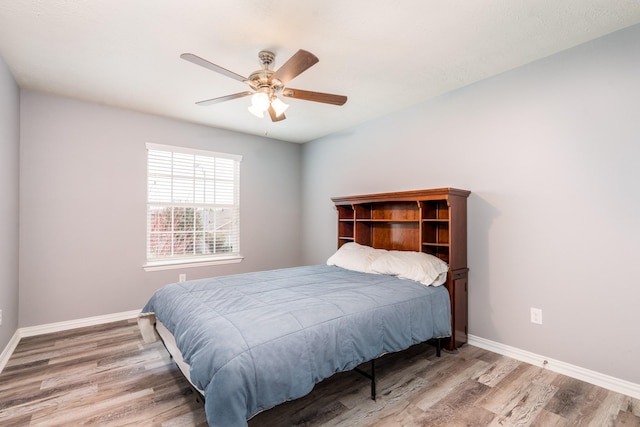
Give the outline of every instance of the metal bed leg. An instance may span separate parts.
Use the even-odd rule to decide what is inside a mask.
[[[436,347],[436,357],[441,357],[441,352],[442,354],[443,347],[442,342],[443,344],[443,339],[441,338],[433,338],[425,342]]]
[[[376,401],[376,387],[375,364],[375,359],[371,359],[371,364],[370,373],[364,371],[357,367],[353,369],[353,370],[371,380],[371,399]],[[432,339],[427,341],[432,344],[435,339],[436,353],[436,357],[441,357],[442,349],[443,351],[442,342],[443,342],[442,338]]]
[[[376,400],[376,396],[375,363],[375,359],[371,359],[371,369],[370,373],[368,373],[358,368],[358,367],[354,368],[354,371],[358,373],[371,380],[371,399],[375,401]]]
[[[375,369],[375,359],[371,359],[371,396],[372,400],[376,401],[376,390]]]

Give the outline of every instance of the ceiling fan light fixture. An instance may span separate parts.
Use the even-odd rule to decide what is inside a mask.
[[[271,105],[276,113],[276,116],[281,116],[289,107],[289,105],[285,103],[275,96],[271,102]]]
[[[263,112],[269,108],[270,102],[269,96],[263,92],[258,92],[252,95],[252,106],[249,108],[253,108],[256,110]]]

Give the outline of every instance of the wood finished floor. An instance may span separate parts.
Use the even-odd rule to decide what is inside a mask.
[[[640,426],[640,400],[632,398],[471,346],[464,346],[458,354],[445,354],[438,359],[432,346],[420,345],[401,353],[383,356],[377,363],[378,398],[375,402],[369,399],[369,382],[354,372],[341,373],[321,383],[308,395],[259,414],[248,423],[250,427],[277,426],[339,426],[343,427],[432,426]],[[22,339],[0,376],[0,426],[65,426],[88,425],[113,426],[206,426],[204,410],[160,343],[143,344],[135,319]]]

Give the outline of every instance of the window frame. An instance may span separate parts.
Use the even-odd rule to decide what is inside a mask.
[[[145,271],[152,271],[192,267],[206,266],[241,262],[244,258],[240,252],[240,164],[242,160],[242,155],[217,152],[178,146],[159,144],[148,142],[146,146],[146,179],[145,260],[143,267]],[[192,202],[176,202],[173,196],[178,174],[174,172],[175,163],[174,154],[202,156],[212,159],[224,159],[233,161],[232,200],[231,205],[223,204],[235,210],[234,219],[234,227],[232,233],[236,236],[233,251],[229,253],[213,254],[174,255],[158,258],[150,257],[151,221],[150,208],[164,206],[171,209],[194,209],[194,221],[197,221],[195,209],[217,209],[222,204],[213,202],[207,203],[204,194],[202,202],[196,202],[196,185],[197,179],[195,173],[196,164],[194,158],[193,193]],[[171,169],[170,176],[171,200],[160,202],[156,200],[151,200],[150,189],[151,174],[150,167],[150,154],[151,150],[171,153]],[[204,187],[208,181],[215,186],[216,178],[207,178],[206,174],[200,180]],[[174,234],[175,219],[172,215],[171,225],[172,229],[168,234]],[[193,235],[197,232],[194,223]],[[200,244],[207,244],[205,241]],[[173,239],[171,245],[173,249]]]

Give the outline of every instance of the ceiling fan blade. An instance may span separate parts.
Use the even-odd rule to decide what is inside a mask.
[[[290,88],[285,88],[282,93],[283,96],[293,98],[311,101],[331,104],[340,106],[345,104],[347,100],[346,96],[310,91],[303,90]]]
[[[300,49],[272,75],[270,80],[277,79],[284,85],[291,80],[318,62],[320,60],[314,55],[307,51]]]
[[[189,53],[184,53],[180,55],[180,58],[213,71],[224,75],[233,79],[245,82],[247,78],[226,69],[210,62],[196,55]]]
[[[279,116],[278,116],[273,107],[274,106],[269,105],[268,111],[271,118],[272,122],[275,122],[280,121],[286,119],[286,117],[284,113],[283,113]]]
[[[212,105],[218,103],[238,98],[254,94],[250,91],[245,91],[243,92],[237,93],[225,96],[215,98],[196,102],[197,105],[204,106]]]

